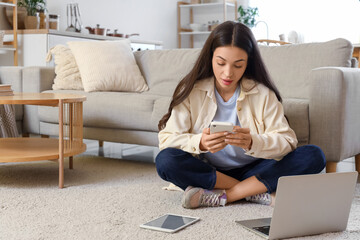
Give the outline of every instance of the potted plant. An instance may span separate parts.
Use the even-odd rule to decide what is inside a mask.
[[[258,9],[257,7],[253,8],[252,7],[244,8],[240,5],[238,9],[239,15],[240,15],[238,19],[239,22],[244,24],[248,26],[250,28],[254,27],[256,22],[256,16],[258,16]]]
[[[27,29],[38,29],[39,27],[39,11],[44,11],[46,8],[46,4],[45,0],[21,0],[18,2],[18,6],[20,7],[24,7],[25,8],[27,12],[27,17],[26,15],[24,22],[26,30]]]

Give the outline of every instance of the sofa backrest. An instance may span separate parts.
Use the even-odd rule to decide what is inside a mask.
[[[310,90],[311,86],[309,77],[311,70],[320,67],[327,67],[331,66],[338,67],[351,67],[352,44],[348,41],[344,39],[336,39],[328,42],[297,44],[293,44],[278,46],[267,46],[259,45],[260,52],[271,77],[275,83],[283,98],[295,98],[308,99],[310,95]],[[150,89],[148,93],[166,96],[172,96],[174,90],[180,80],[192,69],[201,49],[172,49],[170,50],[154,50],[135,52],[134,54],[138,65]]]
[[[331,41],[318,43],[293,44],[278,46],[259,46],[261,55],[270,75],[273,80],[284,98],[299,98],[308,99],[310,95],[310,91],[311,85],[309,76],[312,69],[320,67],[326,67],[330,66],[339,67],[351,67],[351,57],[353,48],[351,43],[347,40],[339,38]]]
[[[174,90],[177,85],[186,74],[189,73],[192,68],[193,67],[201,49],[173,49],[169,50],[152,50],[136,52],[134,54],[138,65],[150,89],[149,92],[151,94],[156,94],[166,96],[172,96]]]

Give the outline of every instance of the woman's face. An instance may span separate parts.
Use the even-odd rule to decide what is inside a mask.
[[[248,56],[246,52],[242,49],[234,46],[223,46],[215,49],[212,60],[212,66],[216,81],[215,84],[217,90],[223,98],[227,95],[231,95],[235,92],[238,83],[243,75],[245,71],[247,66]]]

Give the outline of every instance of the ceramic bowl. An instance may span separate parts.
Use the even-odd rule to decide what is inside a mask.
[[[202,24],[196,23],[193,23],[189,24],[190,29],[194,31],[203,31],[205,30],[204,27],[206,25]]]

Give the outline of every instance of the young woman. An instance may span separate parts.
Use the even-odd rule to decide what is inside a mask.
[[[295,133],[289,126],[284,114],[279,92],[269,76],[260,55],[257,43],[250,29],[243,24],[227,21],[217,27],[209,36],[193,68],[188,75],[184,77],[175,90],[168,112],[159,122],[159,146],[161,150],[156,159],[157,171],[161,178],[174,184],[185,190],[182,202],[184,208],[193,208],[209,206],[223,206],[228,203],[243,199],[268,205],[274,205],[275,195],[278,179],[282,176],[319,173],[325,167],[325,156],[319,147],[312,145],[308,145],[297,148],[297,139]],[[232,132],[222,132],[210,134],[209,126],[212,121],[232,122],[235,126]]]

